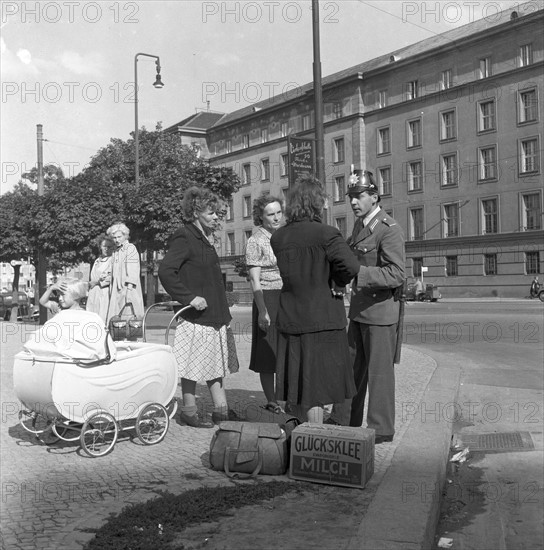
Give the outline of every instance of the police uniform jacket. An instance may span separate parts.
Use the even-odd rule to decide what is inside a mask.
[[[353,282],[349,316],[351,320],[363,323],[377,325],[391,325],[397,323],[399,316],[399,302],[394,300],[393,291],[404,283],[405,277],[404,240],[402,230],[395,220],[380,208],[364,228],[361,219],[357,219],[352,236],[348,241],[360,264],[359,273]]]
[[[207,299],[207,308],[201,311],[191,308],[181,316],[193,323],[210,326],[220,326],[228,324],[232,319],[228,305],[218,256],[214,248],[200,230],[193,224],[188,224],[174,233],[169,242],[169,249],[160,264],[158,273],[160,281],[170,296],[184,305],[188,305],[197,295]]]
[[[277,329],[286,334],[298,334],[343,329],[347,323],[343,300],[332,296],[331,289],[333,281],[343,287],[352,280],[359,270],[359,265],[338,229],[317,221],[302,220],[293,222],[277,230],[271,237],[271,245],[276,257],[283,283],[276,323]]]

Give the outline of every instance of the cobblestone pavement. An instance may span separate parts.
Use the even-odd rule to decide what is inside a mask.
[[[14,394],[12,375],[13,357],[21,348],[32,326],[0,322],[0,343],[2,421],[0,434],[1,450],[1,516],[2,548],[9,550],[59,549],[78,550],[94,535],[88,530],[103,524],[110,514],[120,512],[125,506],[155,497],[159,490],[167,490],[175,494],[202,486],[214,486],[231,483],[224,474],[210,469],[207,456],[213,429],[194,429],[173,421],[164,440],[159,445],[145,446],[130,432],[123,432],[111,453],[101,458],[91,458],[81,451],[78,443],[58,443],[52,446],[44,446],[18,424],[19,403]],[[237,345],[241,368],[240,372],[227,378],[226,384],[230,407],[249,420],[265,420],[266,413],[259,406],[265,402],[260,386],[258,376],[247,369],[250,343],[240,336]],[[402,364],[397,369],[397,441],[401,439],[406,424],[401,404],[417,400],[424,390],[436,366],[431,359],[410,348],[404,348]],[[382,476],[395,449],[395,444],[376,447],[376,472],[365,491],[342,489],[332,498],[331,488],[323,487],[322,495],[329,495],[321,503],[329,502],[327,509],[329,514],[337,498],[348,499],[358,512],[351,527],[356,530],[364,510]],[[210,411],[210,400],[206,386],[198,385],[199,408]],[[287,498],[285,508],[292,515],[289,505]],[[289,480],[285,475],[274,479]],[[336,512],[340,513],[342,506],[336,506]]]

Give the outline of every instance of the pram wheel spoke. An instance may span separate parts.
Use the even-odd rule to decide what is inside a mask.
[[[80,439],[81,431],[81,424],[69,421],[58,424],[58,423],[53,424],[52,429],[53,433],[60,439],[66,442],[71,442],[76,441]]]
[[[147,445],[153,445],[158,443],[163,440],[168,430],[170,418],[166,408],[162,405],[155,402],[144,407],[138,416],[135,427],[136,433],[141,442]]]
[[[103,411],[95,413],[85,422],[81,431],[80,442],[82,448],[90,457],[97,457],[106,455],[113,449],[118,437],[119,429],[115,418],[109,413]]]

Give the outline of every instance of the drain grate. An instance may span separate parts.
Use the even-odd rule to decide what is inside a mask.
[[[468,447],[470,451],[504,452],[517,451],[529,451],[534,450],[534,444],[531,436],[529,432],[506,432],[504,433],[470,434],[459,434],[463,447]]]

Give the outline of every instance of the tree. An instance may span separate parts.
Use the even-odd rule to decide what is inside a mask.
[[[38,199],[37,192],[33,190],[26,184],[20,182],[12,191],[0,196],[0,262],[5,263],[13,262],[14,276],[12,284],[13,297],[12,301],[13,307],[11,314],[11,319],[17,319],[18,311],[18,292],[21,263],[16,263],[28,258],[32,261],[37,255],[38,245],[35,238],[34,221],[34,213],[37,207]]]

